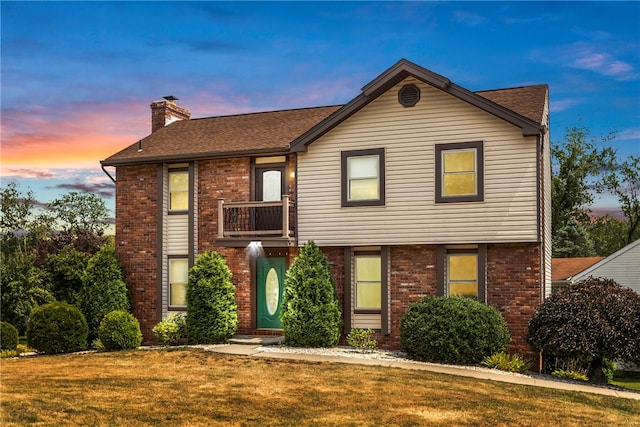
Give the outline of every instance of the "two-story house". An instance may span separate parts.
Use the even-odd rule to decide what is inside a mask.
[[[527,323],[551,288],[550,169],[548,86],[540,85],[471,93],[442,76],[403,59],[362,88],[361,93],[344,105],[194,119],[170,97],[152,104],[152,134],[101,162],[104,167],[115,167],[116,197],[116,253],[124,267],[136,314],[147,340],[152,340],[151,328],[171,311],[184,311],[188,270],[199,253],[212,248],[224,254],[234,275],[241,333],[281,333],[280,315],[285,271],[305,242],[313,239],[329,259],[343,309],[345,334],[355,327],[374,328],[381,347],[399,348],[400,321],[410,303],[428,295],[463,295],[477,298],[499,308],[508,323],[513,340],[509,350],[533,357],[533,349],[526,343]]]

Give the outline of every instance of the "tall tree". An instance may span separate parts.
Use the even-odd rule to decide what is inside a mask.
[[[616,137],[613,133],[601,138],[600,144],[590,136],[590,129],[585,126],[574,126],[566,130],[564,141],[555,144],[552,150],[553,167],[552,172],[552,229],[557,230],[566,225],[571,219],[583,223],[588,221],[589,208],[594,200],[593,191],[600,194],[605,188],[603,176],[614,168],[615,150],[610,147],[600,146]]]
[[[605,182],[610,191],[617,196],[619,202],[623,213],[627,219],[626,223],[623,246],[624,246],[640,238],[640,156],[630,155],[625,161],[620,164],[606,176]]]

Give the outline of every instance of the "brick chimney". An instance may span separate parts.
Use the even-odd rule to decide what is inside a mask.
[[[177,105],[176,102],[178,98],[171,96],[165,96],[163,100],[152,102],[150,106],[152,113],[152,133],[165,126],[173,122],[180,120],[190,120],[190,111]]]

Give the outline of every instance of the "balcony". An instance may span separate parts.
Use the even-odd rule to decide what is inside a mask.
[[[258,201],[246,202],[226,202],[222,199],[218,199],[218,224],[217,243],[225,246],[238,247],[246,246],[249,241],[258,240],[262,241],[264,246],[270,246],[277,247],[295,245],[295,208],[294,203],[289,201],[289,195],[284,195],[281,201],[265,202]]]

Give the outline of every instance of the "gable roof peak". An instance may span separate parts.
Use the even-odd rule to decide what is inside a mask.
[[[451,81],[447,78],[418,65],[406,59],[402,58],[362,88],[363,94],[369,98],[377,96],[401,81],[410,76],[414,77],[442,90],[446,90],[451,85]]]

